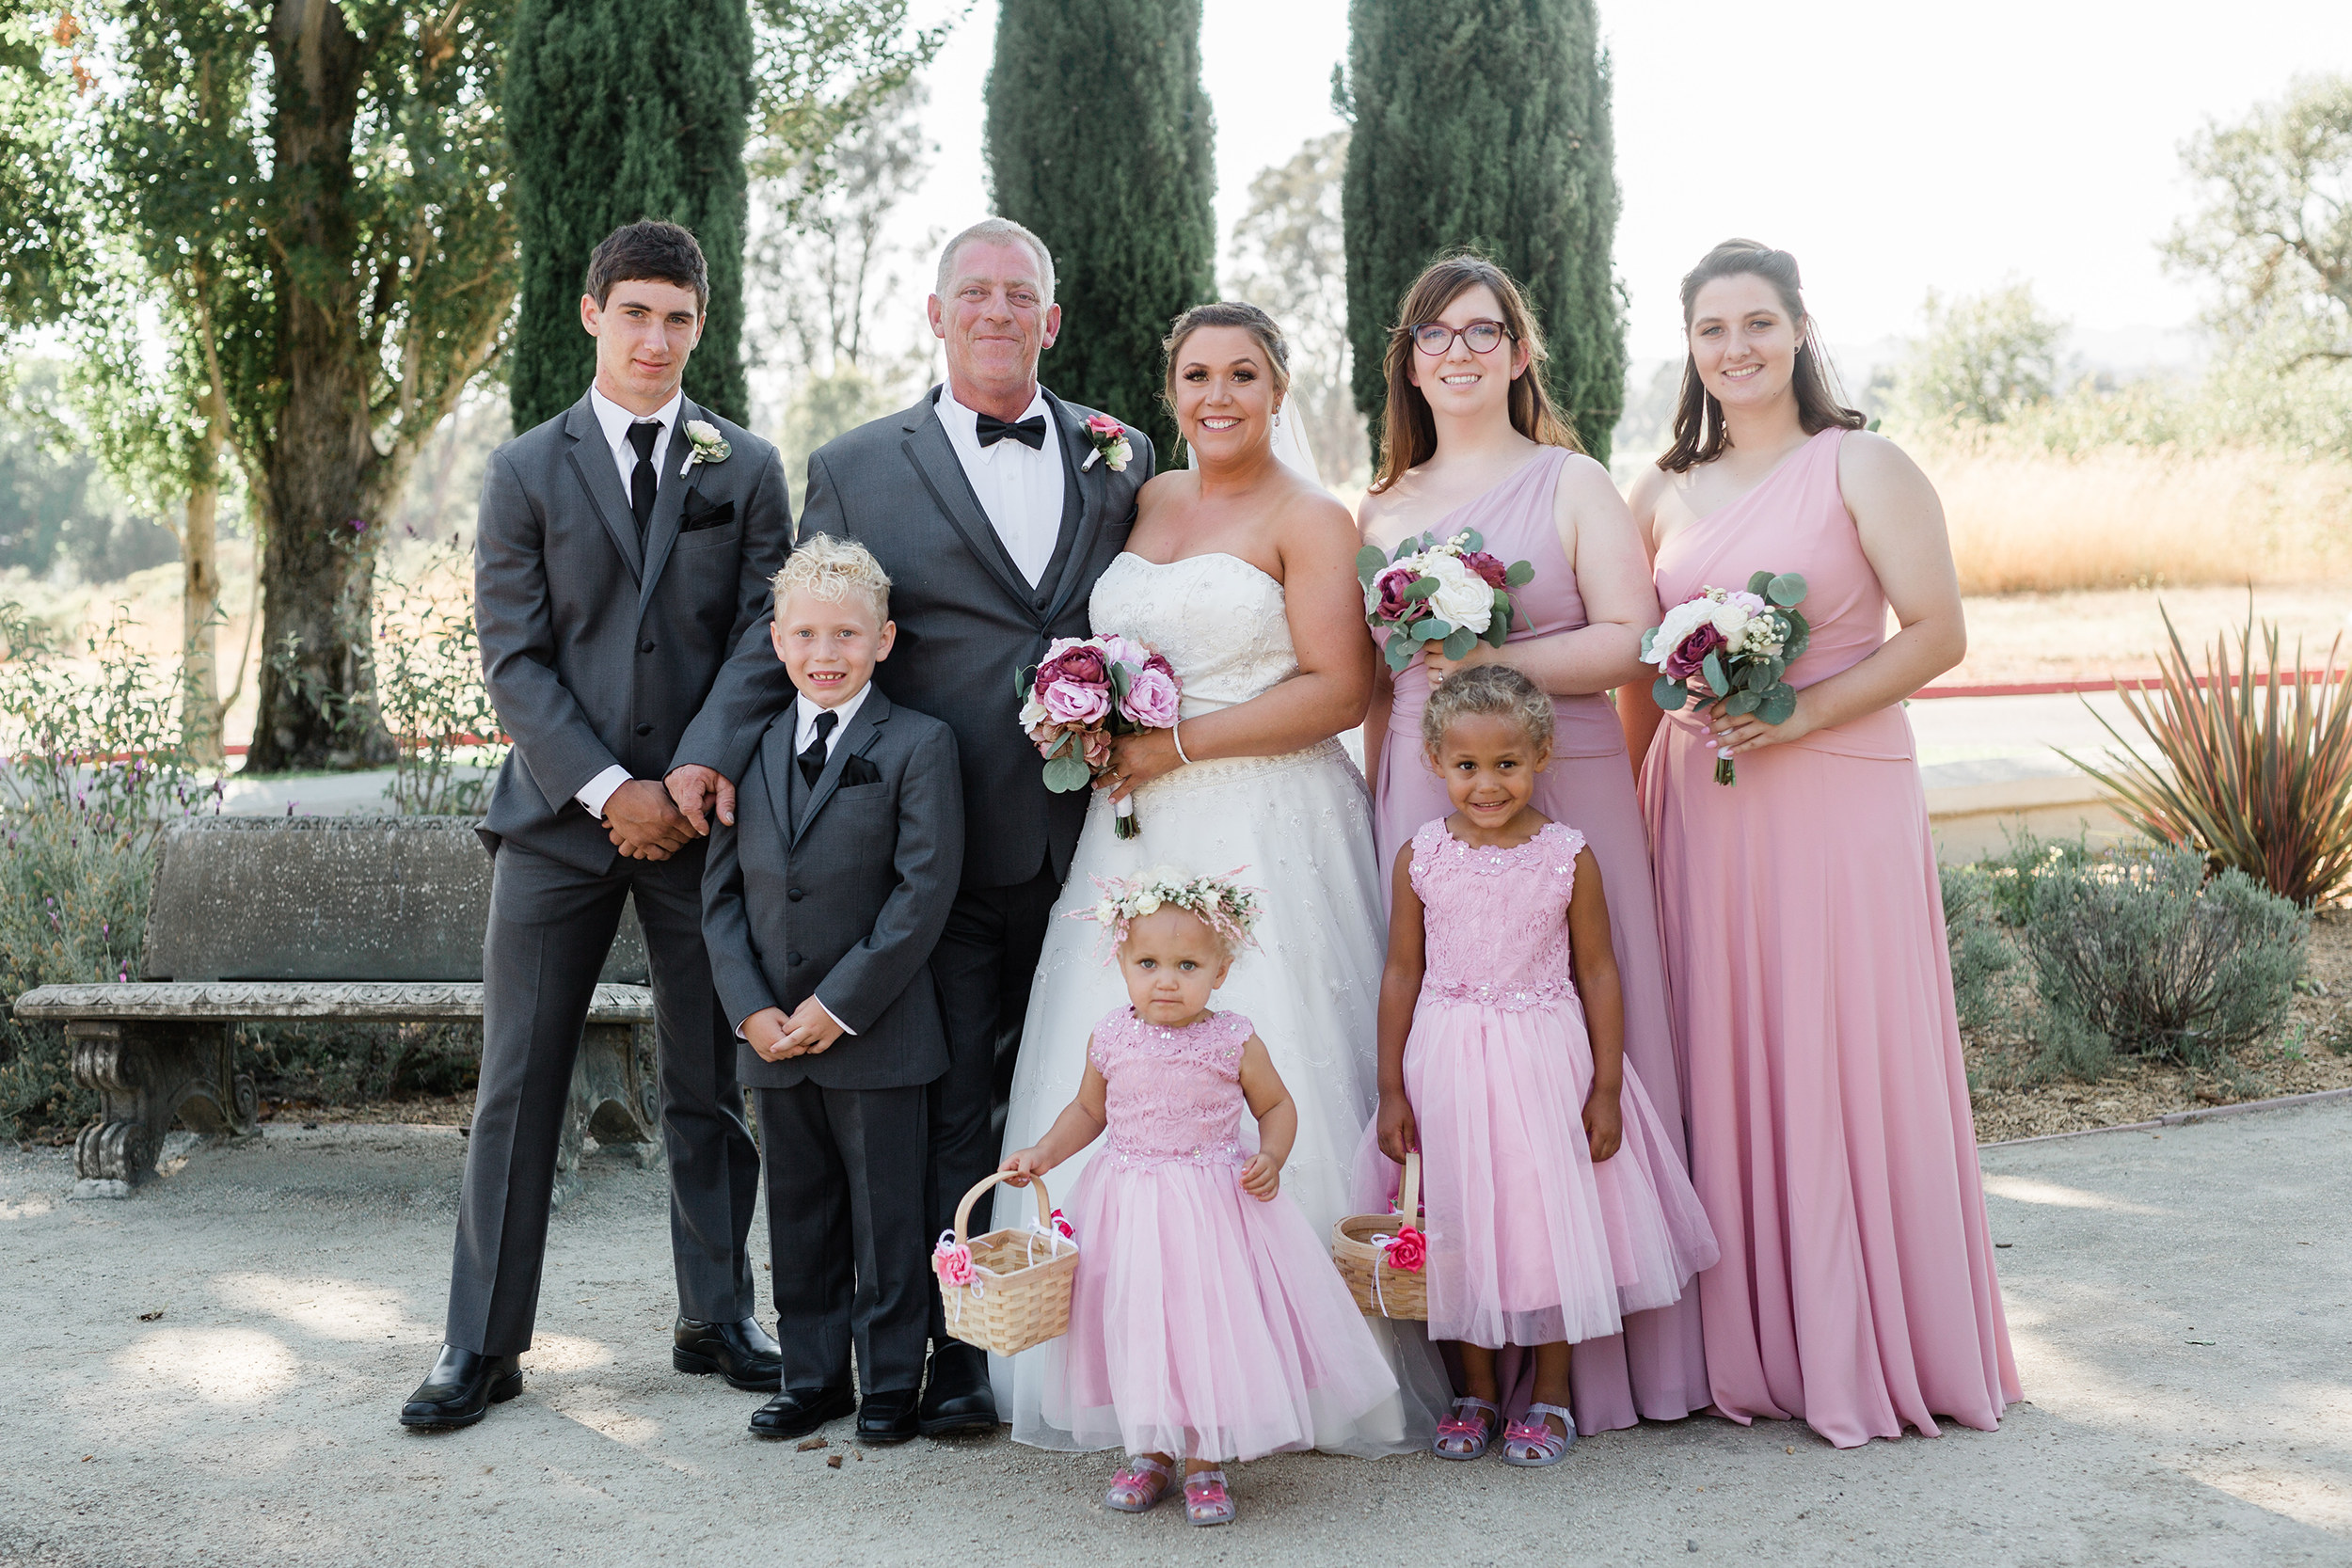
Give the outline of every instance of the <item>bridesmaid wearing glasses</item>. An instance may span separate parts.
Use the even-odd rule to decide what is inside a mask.
[[[1384,899],[1396,855],[1421,826],[1453,809],[1419,742],[1421,714],[1434,681],[1470,663],[1510,663],[1554,698],[1555,736],[1550,764],[1537,779],[1534,809],[1582,831],[1601,869],[1625,996],[1625,1053],[1683,1158],[1682,1077],[1671,1030],[1647,841],[1622,733],[1606,693],[1639,675],[1639,636],[1659,618],[1646,556],[1628,510],[1604,467],[1586,455],[1552,406],[1541,374],[1547,351],[1517,284],[1492,261],[1467,253],[1436,261],[1406,293],[1384,361],[1388,389],[1379,470],[1359,512],[1365,541],[1391,550],[1405,537],[1478,531],[1486,550],[1506,562],[1532,562],[1534,578],[1513,593],[1518,620],[1502,649],[1478,644],[1458,663],[1430,647],[1391,680],[1384,661],[1364,733]],[[1578,1344],[1571,1365],[1572,1406],[1583,1434],[1685,1416],[1708,1402],[1694,1292],[1672,1307],[1628,1317],[1623,1336]],[[1531,1395],[1508,1351],[1500,1375],[1506,1418]],[[1498,1390],[1465,1381],[1464,1393],[1496,1402]],[[1544,1402],[1567,1403],[1553,1390],[1532,1390]]]
[[[1916,466],[1837,403],[1789,254],[1738,239],[1716,246],[1681,283],[1689,351],[1672,449],[1633,486],[1632,510],[1653,555],[1660,597],[1671,606],[1708,587],[1743,588],[1756,570],[1803,574],[1811,646],[1788,673],[1798,705],[1779,725],[1706,706],[1661,717],[1646,672],[1619,694],[1654,841],[1677,1032],[1686,1053],[1693,1176],[1723,1253],[1699,1282],[1708,1369],[1715,1408],[1734,1420],[1800,1418],[1840,1448],[1914,1429],[1934,1436],[1938,1417],[1987,1431],[2020,1394],[1991,1253],[1929,822],[1902,700],[1962,658],[1966,632],[1939,499]],[[1719,750],[1738,758],[1736,784],[1712,782]]]

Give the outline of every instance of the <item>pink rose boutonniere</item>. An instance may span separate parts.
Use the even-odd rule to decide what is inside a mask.
[[[1123,472],[1132,458],[1132,450],[1122,422],[1111,416],[1097,414],[1085,420],[1085,431],[1092,449],[1080,465],[1081,471],[1090,468],[1097,460],[1103,461],[1110,472]]]

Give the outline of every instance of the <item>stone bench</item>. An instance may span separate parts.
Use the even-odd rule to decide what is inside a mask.
[[[255,1086],[235,1069],[230,1025],[242,1022],[479,1022],[482,1015],[481,951],[492,867],[469,820],[418,816],[194,818],[166,832],[157,867],[141,970],[151,978],[133,983],[42,986],[16,999],[16,1017],[62,1024],[78,1081],[102,1094],[102,1114],[76,1140],[75,1169],[86,1196],[124,1196],[153,1176],[165,1136],[177,1119],[202,1136],[234,1138],[258,1132]],[[652,1001],[644,940],[632,908],[626,912],[584,1028],[559,1154],[558,1198],[574,1186],[585,1140],[636,1146],[640,1161],[651,1162],[659,1132]]]

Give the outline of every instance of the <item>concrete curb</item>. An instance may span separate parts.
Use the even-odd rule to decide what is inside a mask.
[[[2352,1087],[2348,1087],[2224,1105],[2212,1108],[2173,1113],[2155,1119],[1979,1144],[1979,1149],[2002,1148],[2116,1132],[2154,1131],[2253,1113],[2280,1110],[2352,1098]]]

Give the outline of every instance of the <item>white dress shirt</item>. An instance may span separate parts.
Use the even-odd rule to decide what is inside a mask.
[[[589,394],[592,407],[614,461],[623,497],[630,496],[637,455],[627,433],[641,418],[609,399],[592,385]],[[631,777],[626,768],[616,764],[600,772],[577,793],[576,797],[592,816],[601,819],[610,796]],[[681,413],[683,397],[681,389],[652,418],[661,427],[653,450],[657,472],[668,450],[668,442]]]
[[[833,708],[827,709],[813,702],[804,694],[796,696],[794,751],[796,759],[815,739],[817,716],[827,711],[834,713],[838,720],[825,738],[826,754],[828,761],[837,749],[854,716],[872,690],[871,679],[854,694]],[[818,1005],[840,1027],[845,1037],[856,1034],[818,999]],[[743,1037],[744,1032],[739,1022],[735,1031],[739,1038]]]
[[[1057,422],[1041,388],[1021,418],[1041,415],[1045,421],[1045,441],[1041,451],[1008,436],[984,449],[977,440],[977,413],[959,403],[944,384],[936,399],[936,409],[963,470],[993,529],[1017,567],[1033,587],[1041,583],[1057,545],[1067,484]]]

